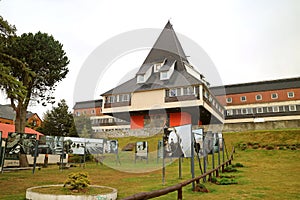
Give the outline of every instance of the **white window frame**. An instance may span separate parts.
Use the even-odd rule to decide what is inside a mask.
[[[226,99],[226,103],[232,103],[232,97],[227,97]]]
[[[288,99],[289,98],[294,98],[295,97],[294,92],[287,92]],[[291,94],[293,95],[290,95]]]
[[[297,110],[296,105],[289,105],[289,111],[296,111]]]
[[[167,71],[164,71],[160,72],[160,80],[165,80],[169,79],[168,74],[168,72]]]
[[[278,99],[278,93],[272,93],[271,95],[271,99]],[[275,97],[272,96],[275,95]]]
[[[247,101],[247,97],[245,96],[241,96],[240,99],[241,102],[246,102]],[[244,101],[243,99],[244,97]]]
[[[171,88],[169,91],[169,97],[176,97],[177,95],[177,88]]]
[[[137,75],[137,83],[144,83],[145,82],[145,78],[144,75]]]
[[[262,95],[261,94],[257,94],[255,98],[256,98],[257,101],[261,101],[262,99]],[[258,99],[258,97],[259,97],[259,98]]]
[[[272,109],[273,112],[279,112],[279,106],[273,106]]]
[[[177,92],[176,91],[177,96],[182,96],[182,88],[176,88]]]
[[[122,101],[127,102],[128,102],[130,98],[129,99],[129,94],[123,94]]]
[[[226,115],[228,116],[232,116],[233,114],[233,110],[231,109],[227,110],[226,111]]]
[[[246,108],[242,108],[241,110],[241,114],[248,114],[248,109]],[[244,111],[245,111],[245,112],[244,113]]]
[[[257,113],[263,113],[263,107],[257,107],[256,110]]]

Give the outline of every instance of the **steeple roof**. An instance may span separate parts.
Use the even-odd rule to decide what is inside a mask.
[[[150,51],[143,64],[143,65],[157,62],[157,60],[169,59],[176,60],[177,62],[177,70],[179,71],[184,70],[184,66],[183,61],[188,62],[187,58],[176,34],[174,30],[170,21],[168,21],[158,38]]]
[[[192,75],[186,70],[185,64],[189,63],[183,49],[175,32],[169,20],[154,44],[148,55],[134,78],[102,94],[102,95],[117,94],[124,93],[128,93],[136,91],[142,91],[158,89],[167,88],[178,87],[201,84],[203,83],[200,79],[196,78]],[[174,67],[172,74],[168,79],[161,80],[159,72],[168,71],[172,67]],[[144,83],[137,83],[137,76],[146,74],[151,69],[151,74],[148,78]],[[158,72],[154,73],[153,68],[154,64],[158,64],[158,62],[162,64]]]

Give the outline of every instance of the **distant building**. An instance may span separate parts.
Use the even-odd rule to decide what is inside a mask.
[[[126,82],[102,94],[104,101],[102,110],[104,114],[110,115],[130,122],[130,129],[141,129],[149,127],[162,127],[166,124],[172,127],[187,124],[199,125],[214,124],[222,124],[225,110],[223,107],[211,92],[207,84],[202,75],[189,62],[170,22],[168,22],[159,36],[142,65],[134,77]]]
[[[74,116],[98,116],[102,115],[101,106],[102,108],[102,100],[100,99],[96,100],[92,100],[86,101],[76,102],[73,108],[73,112]]]
[[[103,100],[99,99],[97,100],[93,100],[78,102],[76,102],[73,108],[73,113],[75,117],[84,116],[89,117],[91,121],[92,129],[96,132],[101,132],[119,130],[126,130],[130,128],[129,123],[123,120],[106,115],[103,115],[102,110],[102,101]]]
[[[281,79],[275,80],[254,82],[250,83],[236,84],[210,88],[215,95],[226,109],[225,116],[225,122],[227,130],[237,130],[241,128],[248,129],[261,129],[284,128],[296,128],[300,126],[300,77],[295,78]]]
[[[0,123],[9,124],[15,124],[16,113],[15,112],[11,106],[12,105],[0,105]],[[28,110],[26,116],[27,126],[29,126],[31,128],[36,129],[36,128],[41,126],[42,122],[42,121],[38,115],[37,113],[33,113],[29,111]]]

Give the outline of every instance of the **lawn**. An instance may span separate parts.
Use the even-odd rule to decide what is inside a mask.
[[[151,155],[148,164],[143,160],[138,160],[135,164],[134,157],[128,152],[124,153],[120,152],[120,157],[121,165],[116,162],[112,156],[110,164],[113,168],[103,165],[92,163],[87,163],[85,168],[81,167],[74,167],[67,170],[60,171],[57,166],[51,166],[42,169],[34,174],[30,171],[6,172],[0,175],[0,199],[25,199],[25,190],[29,187],[48,184],[62,184],[65,180],[70,172],[84,171],[88,173],[92,184],[96,184],[110,186],[118,189],[118,195],[120,199],[138,192],[151,191],[176,184],[191,177],[190,172],[190,159],[183,159],[182,168],[182,181],[178,177],[178,160],[172,160],[166,168],[166,178],[165,185],[162,184],[161,165],[161,160],[157,163],[155,155]],[[292,150],[288,148],[269,150],[263,148],[253,149],[250,144],[245,150],[237,149],[234,155],[234,163],[242,163],[245,167],[237,169],[240,171],[231,174],[238,183],[234,185],[218,185],[210,183],[205,183],[206,187],[211,191],[208,193],[196,193],[191,191],[191,184],[183,189],[183,198],[191,200],[196,199],[294,199],[300,199],[300,150]],[[237,133],[225,133],[224,136],[229,152],[231,146],[237,146],[241,143],[249,144],[253,142],[258,143],[262,146],[266,144],[279,145],[298,145],[300,142],[300,130],[282,130],[278,131],[268,131]],[[119,139],[120,148],[128,142],[141,141],[141,138]],[[161,136],[150,138],[149,147],[154,151],[157,146],[157,141]],[[176,192],[156,199],[176,199]],[[122,167],[131,168],[131,173],[119,171]],[[200,175],[199,165],[195,161],[196,176]],[[152,172],[137,173],[144,169],[148,169]],[[151,171],[157,167],[156,171]]]

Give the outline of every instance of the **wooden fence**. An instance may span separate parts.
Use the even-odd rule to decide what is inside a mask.
[[[148,192],[143,192],[135,194],[131,196],[126,197],[122,200],[142,200],[149,199],[165,195],[171,192],[173,192],[177,191],[177,198],[178,200],[182,200],[183,195],[182,194],[182,188],[192,183],[197,183],[197,185],[200,181],[200,179],[206,179],[207,175],[210,182],[215,172],[216,177],[219,177],[219,173],[220,171],[224,172],[225,166],[231,165],[231,163],[233,159],[234,148],[233,148],[228,160],[215,168],[205,173],[200,176],[194,178],[180,183],[169,187],[154,191]]]

